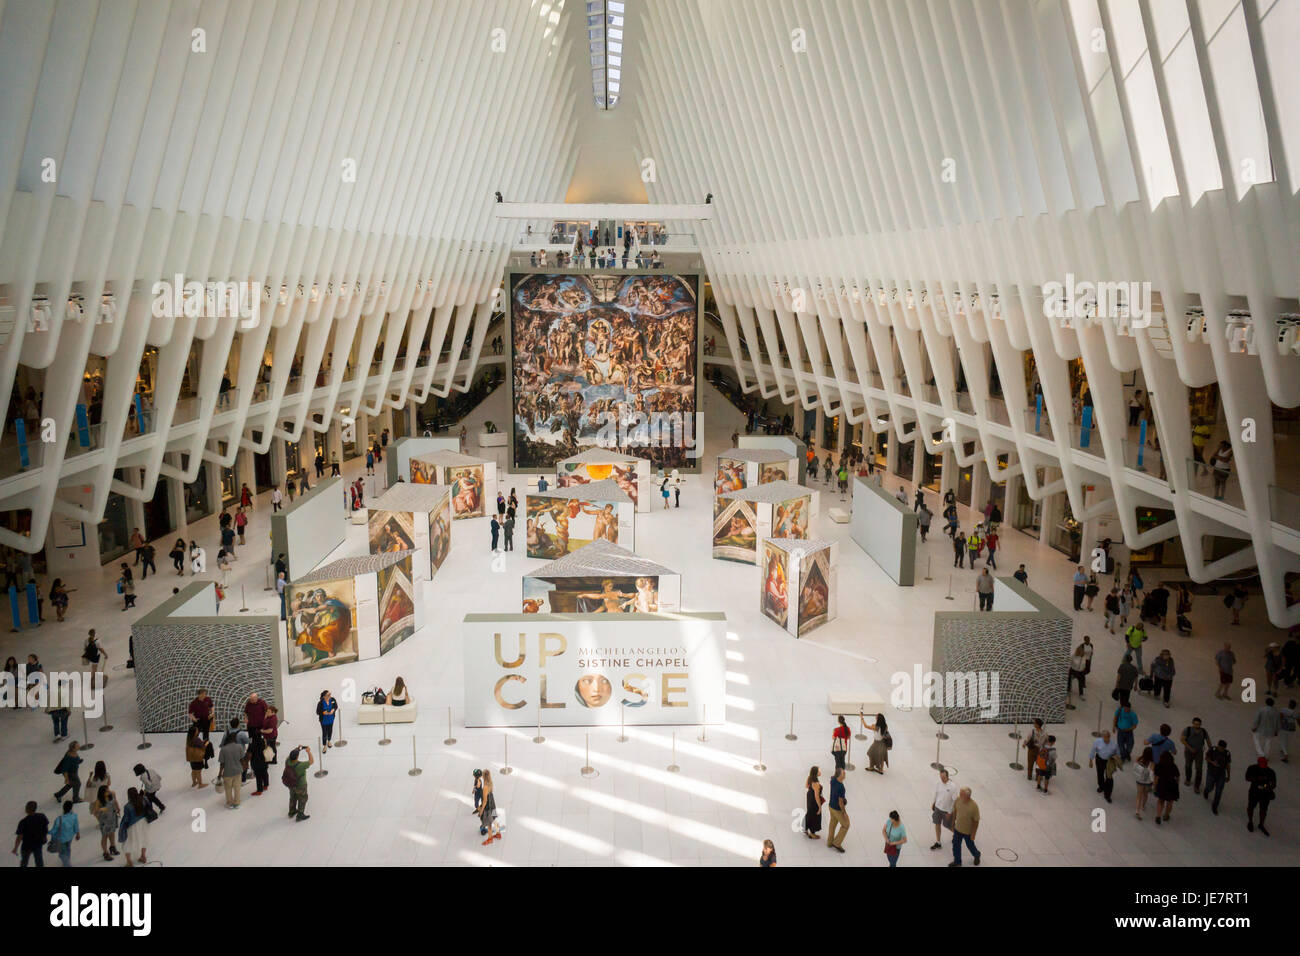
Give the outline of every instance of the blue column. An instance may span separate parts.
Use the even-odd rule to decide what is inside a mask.
[[[133,400],[135,408],[138,432],[143,435],[147,430],[144,418],[144,411],[141,394],[137,392],[133,396]]]
[[[1139,436],[1137,454],[1136,466],[1138,470],[1144,470],[1143,464],[1147,429],[1147,422],[1145,418],[1142,418],[1139,423]]]
[[[14,585],[10,585],[8,589],[12,620],[13,630],[18,631],[21,627],[21,621],[17,589]]]
[[[27,441],[25,420],[19,416],[14,419],[15,429],[20,461],[20,468],[25,469],[30,467],[30,459]]]
[[[28,613],[28,621],[32,624],[38,624],[40,620],[39,613],[39,607],[36,583],[33,581],[28,581],[26,585],[26,590]]]
[[[1090,435],[1092,428],[1092,416],[1093,410],[1092,406],[1084,406],[1082,410],[1080,433],[1080,448],[1085,448],[1089,447],[1090,441]]]
[[[82,403],[77,403],[75,410],[76,423],[78,438],[79,447],[86,448],[90,447],[90,439],[89,426],[86,406]]]
[[[1037,435],[1041,432],[1041,422],[1043,406],[1043,397],[1041,393],[1035,393],[1035,421],[1034,430]]]

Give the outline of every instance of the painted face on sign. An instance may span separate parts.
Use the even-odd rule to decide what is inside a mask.
[[[578,680],[575,686],[575,694],[580,704],[591,709],[599,708],[608,702],[612,696],[612,685],[606,676],[597,674],[584,674]]]

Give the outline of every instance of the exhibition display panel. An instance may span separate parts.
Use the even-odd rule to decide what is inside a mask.
[[[614,479],[608,479],[592,483],[529,493],[525,496],[526,532],[526,552],[528,557],[556,559],[577,550],[594,541],[604,540],[630,550],[634,549],[635,505]]]
[[[798,478],[799,466],[798,458],[778,449],[737,447],[724,452],[718,456],[714,480],[714,494],[720,494],[775,481],[794,481]]]
[[[1039,717],[1049,724],[1065,722],[1073,623],[1070,616],[1012,577],[998,577],[994,586],[994,611],[935,612],[932,672],[943,686],[935,686],[933,696],[925,702],[935,723],[1027,723]]]
[[[399,477],[403,483],[412,481],[409,462],[412,456],[423,455],[441,451],[459,452],[461,446],[459,438],[455,436],[405,436],[399,438],[386,449],[384,463],[386,471],[387,484],[390,486],[399,483]]]
[[[193,581],[132,624],[131,635],[134,656],[136,693],[141,733],[185,732],[192,723],[186,709],[201,686],[215,702],[215,717],[220,727],[232,716],[242,716],[243,701],[254,691],[272,704],[283,704],[278,617],[233,614],[219,615],[215,581]]]
[[[918,534],[918,517],[911,507],[884,490],[875,479],[859,476],[852,479],[853,508],[850,523],[850,536],[899,586],[913,586],[915,581],[915,568]]]
[[[808,446],[805,442],[793,435],[774,435],[753,434],[749,435],[739,435],[737,439],[737,447],[741,449],[776,449],[787,453],[797,461],[797,472],[790,474],[790,480],[802,483],[806,477],[806,454]]]
[[[811,539],[769,538],[762,541],[760,567],[760,609],[764,615],[798,638],[835,618],[837,595],[835,562],[836,544],[828,540]]]
[[[348,524],[348,513],[341,504],[343,479],[339,476],[324,479],[291,502],[282,504],[282,509],[271,514],[271,540],[272,556],[286,555],[287,580],[307,572],[316,566],[345,541]]]
[[[720,613],[679,613],[670,615],[630,614],[613,619],[604,614],[466,614],[462,627],[466,727],[663,725],[725,722],[726,712],[726,617]]]
[[[553,472],[561,461],[592,447],[634,447],[657,468],[695,472],[700,464],[693,451],[702,438],[695,433],[700,362],[699,329],[701,320],[700,275],[621,271],[590,274],[507,273],[512,416],[510,472]]]
[[[596,613],[611,614],[676,612],[680,610],[681,576],[667,568],[637,556],[628,550],[605,540],[599,540],[523,576],[523,613]]]
[[[559,488],[611,479],[632,499],[638,512],[650,512],[654,489],[651,484],[651,465],[647,460],[601,448],[594,448],[558,462],[556,483]]]
[[[398,482],[371,504],[368,514],[369,553],[383,554],[414,550],[414,580],[430,580],[445,560],[451,545],[451,488],[447,486]]]
[[[418,599],[413,579],[414,550],[343,558],[291,582],[285,590],[288,673],[295,674],[378,657],[391,651],[423,625],[424,609]]]
[[[494,511],[494,501],[497,489],[496,463],[492,461],[473,457],[449,450],[440,450],[411,456],[409,460],[410,481],[415,484],[432,484],[451,486],[453,520],[482,517]]]
[[[713,537],[713,558],[753,564],[758,563],[760,542],[768,538],[807,538],[818,500],[817,492],[791,482],[779,480],[717,495],[714,500]]]

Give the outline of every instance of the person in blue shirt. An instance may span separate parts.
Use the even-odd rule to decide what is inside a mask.
[[[329,750],[332,735],[332,731],[337,711],[337,702],[328,690],[324,690],[321,694],[316,710],[321,728],[323,749]]]
[[[539,492],[545,492],[548,488],[548,484],[546,480],[545,476],[539,476],[538,483],[538,488]]]
[[[55,819],[50,829],[50,837],[52,844],[57,844],[57,852],[63,867],[71,867],[71,861],[72,841],[80,839],[79,822],[78,816],[74,811],[74,804],[71,800],[63,802],[63,813]]]
[[[1173,729],[1167,724],[1161,724],[1158,732],[1151,735],[1144,742],[1152,748],[1154,761],[1158,764],[1163,753],[1167,752],[1173,755],[1177,755],[1177,746],[1169,736]]]
[[[901,824],[901,818],[898,811],[894,810],[889,813],[888,818],[882,829],[882,835],[885,841],[885,851],[890,868],[896,867],[901,851],[901,846],[908,841],[905,827]]]
[[[831,781],[829,807],[831,822],[828,832],[827,846],[841,853],[846,852],[841,845],[850,827],[850,822],[846,807],[847,802],[844,784],[845,769],[841,767],[837,769]]]
[[[1115,712],[1113,726],[1116,732],[1119,756],[1121,763],[1130,762],[1134,744],[1134,729],[1140,721],[1128,701],[1124,701]]]

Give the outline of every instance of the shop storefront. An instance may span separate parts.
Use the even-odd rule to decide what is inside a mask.
[[[935,454],[924,454],[922,470],[922,485],[938,494],[942,486],[942,478],[944,454],[942,449],[936,449]],[[942,433],[937,433],[933,436],[937,439],[942,437]]]
[[[130,551],[129,540],[130,529],[127,502],[123,496],[115,492],[109,492],[103,518],[97,528],[101,564],[106,564]],[[115,469],[114,476],[116,480],[125,481],[122,469]]]
[[[300,447],[299,443],[286,440],[284,446],[286,477],[296,479],[300,468]]]
[[[1138,551],[1130,551],[1129,562],[1135,566],[1162,567],[1183,566],[1187,563],[1179,536],[1175,536]],[[1141,507],[1135,512],[1139,536],[1160,526],[1176,520],[1174,512],[1166,509]],[[1215,557],[1221,557],[1240,548],[1240,540],[1222,554]]]
[[[254,480],[256,493],[268,492],[275,484],[270,452],[254,454]]]
[[[908,481],[912,481],[913,475],[915,452],[915,441],[900,442],[898,446],[894,472],[898,476]]]
[[[1062,492],[1059,496],[1061,503],[1061,516],[1049,534],[1049,544],[1055,549],[1069,556],[1071,561],[1078,562],[1082,535],[1082,525],[1073,515],[1068,497]]]
[[[221,481],[222,509],[229,507],[238,500],[240,488],[234,468],[221,466]]]
[[[169,489],[169,479],[160,479],[155,483],[153,496],[143,503],[144,519],[144,527],[143,532],[148,540],[163,538],[173,530],[175,526],[172,520]]]
[[[1042,511],[1041,503],[1033,500],[1029,495],[1026,484],[1023,479],[1016,482],[1016,497],[1015,505],[1011,510],[1009,515],[1013,527],[1035,537],[1040,536]],[[1038,486],[1041,487],[1043,479],[1043,469],[1037,469],[1037,476]]]
[[[183,484],[186,523],[190,524],[200,520],[212,513],[211,498],[209,491],[208,474],[209,468],[205,465],[200,467],[194,480]],[[189,467],[185,464],[181,465],[183,469]]]

